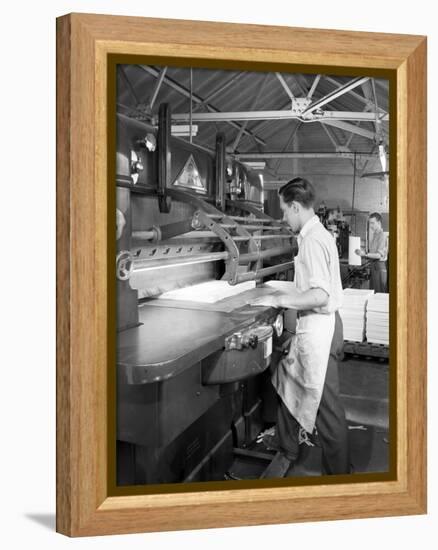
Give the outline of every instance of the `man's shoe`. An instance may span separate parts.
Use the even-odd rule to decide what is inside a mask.
[[[276,432],[275,425],[259,433],[256,439],[257,444],[258,443],[262,442],[263,438],[267,435],[274,435]]]

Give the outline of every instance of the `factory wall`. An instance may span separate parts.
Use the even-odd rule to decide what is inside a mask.
[[[315,175],[304,172],[303,176],[313,183],[316,189],[317,195],[317,205],[323,200],[328,208],[334,208],[339,205],[342,210],[352,210],[353,188],[353,179],[351,175],[333,174],[335,175]],[[361,211],[369,211],[386,212],[387,208],[384,199],[386,194],[383,183],[379,180],[368,178],[361,179],[357,178],[355,187],[354,208]]]
[[[300,159],[298,167],[300,173],[314,184],[318,195],[317,200],[324,200],[328,208],[339,205],[344,210],[351,210],[353,197],[353,176],[354,172],[353,163],[350,159],[315,159],[307,160]],[[385,185],[380,179],[360,177],[361,173],[381,171],[380,163],[375,161],[366,163],[358,160],[356,170],[356,180],[354,206],[356,210],[386,212],[388,208],[385,200],[386,192]]]
[[[350,159],[295,159],[294,165],[284,166],[279,174],[286,182],[289,177],[301,176],[306,178],[314,184],[317,193],[316,208],[323,200],[327,208],[335,208],[339,206],[345,212],[352,211],[353,193],[353,165]],[[360,177],[361,172],[373,172],[381,170],[380,164],[376,162],[362,163],[358,160],[354,201],[354,209],[357,213],[356,217],[351,220],[352,233],[364,238],[367,217],[369,212],[378,212],[383,214],[384,221],[383,226],[387,230],[388,201],[386,199],[388,192],[385,185],[380,179]],[[269,191],[267,195],[266,208],[268,213],[277,218],[281,217],[278,201],[277,191]]]

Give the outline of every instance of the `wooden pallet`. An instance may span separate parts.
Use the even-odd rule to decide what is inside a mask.
[[[358,355],[383,359],[389,359],[389,346],[381,344],[370,343],[366,342],[357,342],[345,340],[344,343],[344,353],[355,355]]]

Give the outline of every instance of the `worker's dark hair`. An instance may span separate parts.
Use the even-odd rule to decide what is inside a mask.
[[[294,201],[299,202],[303,207],[308,208],[313,207],[315,199],[315,191],[313,185],[306,179],[299,177],[295,177],[280,188],[278,193],[289,206]]]
[[[378,222],[382,223],[382,218],[381,214],[377,213],[378,212],[374,212],[370,214],[369,218],[375,218]]]

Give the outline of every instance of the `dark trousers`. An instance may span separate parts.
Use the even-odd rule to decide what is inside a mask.
[[[315,423],[317,429],[322,452],[322,474],[343,474],[350,473],[350,458],[348,438],[348,426],[346,420],[344,408],[340,398],[338,366],[338,361],[343,357],[343,336],[342,321],[338,312],[335,313],[335,328],[330,351],[326,376],[322,395]],[[277,435],[280,446],[286,451],[288,456],[298,458],[299,452],[299,446],[298,435],[300,426],[281,399],[277,415]]]
[[[371,270],[370,275],[370,289],[372,289],[377,293],[387,293],[387,273],[386,262],[381,261],[377,260],[372,260],[370,267]]]

